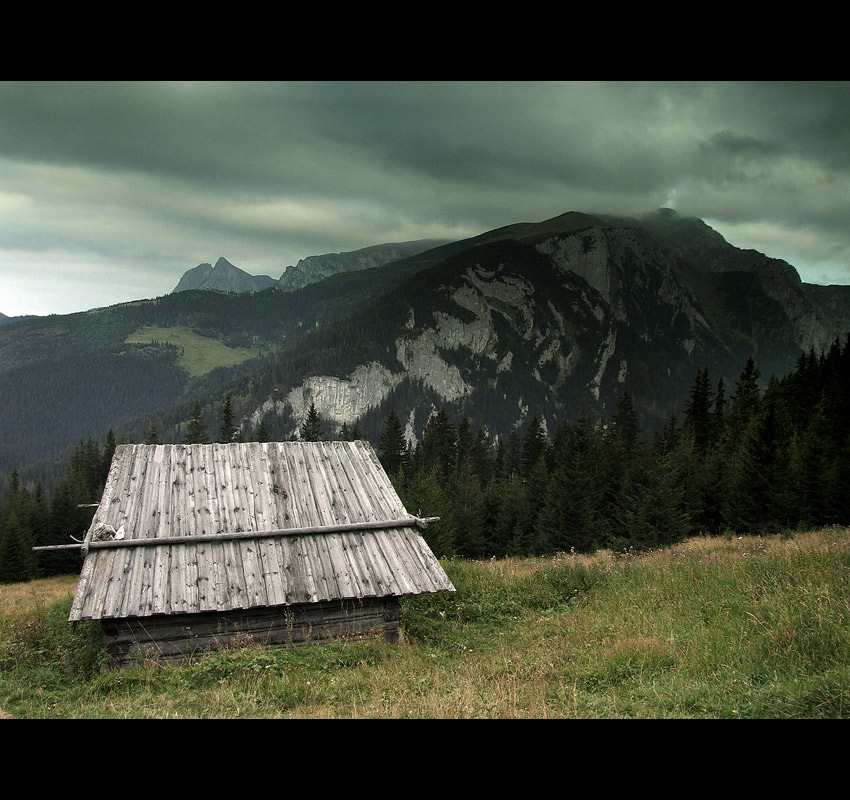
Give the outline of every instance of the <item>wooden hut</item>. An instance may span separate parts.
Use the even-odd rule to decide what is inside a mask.
[[[282,647],[354,637],[383,636],[393,641],[399,634],[399,600],[406,595],[455,590],[421,533],[424,522],[406,511],[370,444],[360,441],[210,444],[206,445],[121,445],[116,449],[100,503],[83,544],[84,563],[68,621],[101,620],[107,650],[121,664],[149,657],[172,661],[242,642]]]

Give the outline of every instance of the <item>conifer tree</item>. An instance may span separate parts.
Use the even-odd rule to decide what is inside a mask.
[[[817,526],[827,524],[836,524],[838,519],[830,501],[834,494],[834,484],[837,474],[827,450],[828,446],[827,424],[822,405],[819,404],[805,428],[796,432],[790,449],[789,464],[795,487],[795,500],[794,505],[799,521],[809,526]]]
[[[422,534],[431,549],[438,558],[454,556],[453,526],[445,523],[443,519],[448,509],[449,505],[446,485],[434,464],[427,465],[421,464],[405,484],[397,488],[406,508],[416,516],[427,517],[435,516],[440,517],[440,521],[428,526]]]
[[[182,437],[182,441],[187,444],[207,444],[209,440],[206,425],[202,418],[200,403],[195,401],[189,421]]]
[[[730,402],[730,407],[725,428],[725,441],[727,449],[733,451],[737,449],[748,426],[759,410],[761,395],[759,384],[760,374],[752,357],[749,357],[736,383],[735,390]]]
[[[610,434],[602,437],[603,464],[599,490],[601,496],[599,505],[602,524],[606,539],[617,535],[616,509],[621,497],[627,476],[646,444],[641,435],[636,414],[630,392],[624,392],[618,404]]]
[[[690,520],[685,504],[683,482],[681,478],[681,458],[686,449],[679,443],[671,449],[646,450],[642,456],[642,463],[636,462],[625,478],[622,494],[617,507],[617,536],[612,538],[610,544],[616,549],[634,548],[638,550],[645,550],[680,541],[690,533]]]
[[[769,387],[757,415],[753,416],[741,439],[734,462],[732,479],[727,495],[726,518],[730,527],[741,533],[757,532],[772,526],[785,526],[790,522],[791,508],[788,451],[788,441],[783,425],[778,396],[774,388]]]
[[[490,445],[487,436],[483,430],[479,428],[472,443],[470,451],[470,458],[473,469],[481,482],[482,486],[486,486],[490,480],[493,472],[493,468]]]
[[[455,427],[455,460],[458,464],[465,460],[469,454],[471,449],[473,440],[471,429],[471,423],[467,414],[465,412]]]
[[[686,406],[684,426],[691,436],[697,455],[704,455],[710,443],[712,436],[712,425],[711,406],[713,401],[707,367],[698,370]]]
[[[153,445],[159,444],[159,434],[158,429],[155,422],[152,420],[148,429],[146,436],[144,440],[144,444]]]
[[[220,441],[224,443],[230,443],[237,440],[238,429],[234,426],[234,413],[232,408],[231,395],[227,394],[222,410],[222,423],[220,429]]]
[[[522,469],[524,474],[528,475],[537,463],[540,456],[545,454],[548,445],[548,441],[545,430],[543,420],[536,414],[530,422],[522,443]]]
[[[21,522],[16,511],[12,509],[4,518],[0,535],[0,583],[6,583],[25,582],[34,579],[36,572],[36,561],[32,551],[33,539],[31,531]]]
[[[270,441],[270,435],[268,430],[265,424],[264,420],[260,420],[260,421],[255,431],[255,436],[257,441],[261,443],[265,443]]]
[[[727,409],[727,404],[725,392],[725,385],[723,377],[719,377],[715,397],[713,414],[712,419],[712,444],[716,444],[723,440]]]
[[[553,467],[537,524],[538,537],[549,552],[568,551],[589,552],[600,546],[606,537],[601,510],[604,464],[601,447],[601,434],[584,415],[577,423],[567,426],[564,436],[559,436],[559,445],[553,456]]]
[[[624,391],[618,404],[616,413],[613,423],[612,438],[619,444],[622,451],[626,453],[631,452],[637,443],[638,431],[638,420],[630,392]]]
[[[550,469],[542,452],[537,462],[525,478],[518,474],[512,477],[522,485],[521,501],[512,544],[512,555],[531,555],[552,552],[552,544],[548,536],[548,530],[542,533],[538,527],[538,521],[547,496],[550,479]]]
[[[450,525],[455,553],[461,557],[475,559],[485,556],[484,522],[486,517],[484,496],[478,477],[475,473],[470,458],[466,457],[457,467],[454,473],[449,494],[449,505],[446,523]]]
[[[429,469],[436,469],[443,480],[449,478],[455,463],[456,432],[454,426],[450,423],[445,408],[441,408],[439,412],[431,416],[426,424],[421,442],[417,450],[417,464]]]
[[[660,454],[666,454],[672,451],[675,447],[679,439],[681,432],[678,426],[678,422],[675,412],[668,419],[660,433],[655,436],[655,450]]]
[[[394,409],[391,409],[386,419],[380,438],[378,455],[388,475],[395,476],[409,467],[410,456],[407,442],[399,419]]]
[[[321,441],[323,437],[322,430],[322,420],[320,415],[316,409],[313,401],[310,406],[304,419],[300,427],[300,437],[301,441],[310,442],[316,442]]]
[[[722,532],[724,521],[723,509],[725,492],[728,484],[727,471],[728,456],[717,446],[713,446],[704,456],[702,460],[695,464],[689,460],[686,464],[693,468],[693,472],[689,475],[690,479],[685,488],[688,493],[685,506],[688,512],[691,527],[694,533],[711,534],[715,535]]]
[[[495,472],[491,478],[485,494],[485,541],[488,552],[497,557],[530,554],[532,550],[531,545],[521,546],[516,532],[522,512],[525,495],[522,479],[517,475],[511,475]]]
[[[520,476],[522,469],[522,445],[521,438],[516,428],[512,427],[507,439],[500,438],[497,444],[496,466],[496,470],[500,473],[506,476]]]

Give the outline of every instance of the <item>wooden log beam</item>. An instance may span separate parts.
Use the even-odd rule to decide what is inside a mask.
[[[147,546],[162,546],[174,544],[195,544],[205,542],[218,542],[228,540],[267,538],[286,536],[318,535],[335,533],[376,530],[415,526],[423,530],[428,524],[438,521],[439,517],[420,518],[416,516],[398,519],[356,523],[342,523],[329,525],[254,531],[191,535],[186,536],[125,539],[118,540],[90,541],[72,544],[32,547],[33,551],[80,549],[84,550]]]

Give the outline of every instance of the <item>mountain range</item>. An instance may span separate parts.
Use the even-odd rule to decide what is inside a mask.
[[[380,244],[353,251],[311,256],[300,260],[296,265],[287,267],[277,281],[266,275],[255,276],[235,266],[222,257],[213,266],[206,262],[186,271],[173,291],[178,292],[196,289],[204,289],[238,293],[251,293],[275,287],[288,291],[296,290],[341,272],[356,271],[373,268],[414,255],[446,243],[442,240],[420,240],[408,242]]]
[[[697,370],[704,368],[731,388],[748,358],[754,359],[763,379],[788,373],[802,354],[823,351],[850,333],[850,287],[805,285],[792,265],[759,252],[736,248],[704,222],[663,209],[636,219],[570,212],[540,223],[519,222],[463,241],[402,243],[303,259],[278,279],[251,276],[223,259],[188,270],[172,294],[78,314],[9,320],[0,327],[0,475],[17,466],[25,479],[49,481],[70,447],[87,436],[103,437],[110,427],[122,438],[141,440],[153,421],[163,441],[177,441],[196,400],[214,439],[228,395],[245,436],[253,436],[261,420],[275,438],[293,436],[311,403],[319,411],[329,436],[355,424],[375,443],[391,408],[402,418],[409,440],[416,441],[434,410],[466,415],[492,437],[508,435],[537,415],[550,429],[583,413],[609,420],[624,392],[630,393],[642,426],[654,430],[683,410]]]

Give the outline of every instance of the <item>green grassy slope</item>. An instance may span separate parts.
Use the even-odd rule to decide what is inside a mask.
[[[458,592],[407,599],[403,607],[403,639],[398,645],[368,640],[271,652],[252,645],[201,658],[181,667],[144,664],[121,672],[101,667],[97,626],[70,627],[65,621],[75,583],[70,579],[0,587],[0,710],[14,718],[844,718],[850,716],[850,530],[833,528],[788,537],[692,539],[674,548],[647,554],[602,552],[590,557],[563,555],[554,558],[444,563]]]

